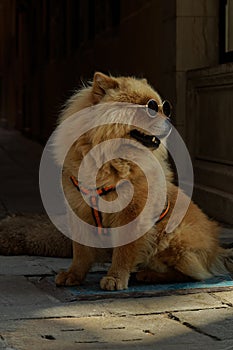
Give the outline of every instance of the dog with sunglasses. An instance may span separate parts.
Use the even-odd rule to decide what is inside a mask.
[[[233,255],[232,249],[224,249],[220,247],[218,238],[219,230],[217,223],[210,220],[192,201],[181,223],[171,233],[167,234],[165,229],[176,202],[178,188],[174,183],[166,149],[160,142],[158,133],[167,132],[167,122],[171,112],[171,107],[168,101],[162,101],[158,93],[149,85],[145,79],[138,79],[131,77],[113,77],[97,72],[90,86],[84,88],[71,97],[63,111],[60,120],[60,131],[55,140],[54,146],[57,162],[61,164],[60,152],[69,137],[74,129],[74,120],[71,116],[85,108],[99,104],[112,103],[126,103],[143,107],[147,109],[152,121],[158,112],[161,117],[161,124],[153,134],[131,125],[109,124],[91,129],[79,137],[71,147],[65,159],[62,178],[63,187],[66,198],[74,213],[89,224],[97,226],[101,234],[105,228],[122,226],[134,220],[141,213],[147,200],[148,185],[145,175],[134,161],[134,148],[140,151],[148,169],[152,171],[152,166],[149,159],[145,159],[145,147],[159,162],[164,173],[165,181],[165,187],[156,169],[151,186],[155,199],[161,197],[167,190],[167,203],[158,218],[154,225],[143,235],[129,243],[109,249],[96,248],[73,241],[73,261],[71,267],[66,271],[60,272],[56,278],[56,284],[60,286],[80,285],[84,280],[87,273],[95,262],[112,261],[106,276],[100,282],[101,288],[107,290],[119,290],[127,288],[131,272],[136,272],[137,280],[153,283],[180,282],[194,280],[203,280],[215,275],[223,274],[232,269],[231,259]],[[93,201],[94,210],[82,199],[82,193],[89,190],[81,187],[77,180],[76,175],[83,158],[95,146],[107,140],[116,138],[129,139],[134,141],[129,150],[132,160],[120,158],[113,159],[107,162],[99,169],[96,181],[99,195],[103,196],[106,201],[111,202],[117,198],[116,187],[119,181],[129,180],[134,185],[134,196],[126,208],[119,212],[111,213],[100,212]],[[148,209],[151,213],[156,210],[156,200],[152,201]],[[93,164],[90,169],[90,175],[97,166],[97,159],[93,159]],[[70,219],[70,232],[78,230]]]

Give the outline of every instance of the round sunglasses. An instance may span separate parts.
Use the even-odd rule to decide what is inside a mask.
[[[170,118],[172,109],[172,107],[169,101],[167,100],[165,100],[161,103],[163,104],[158,104],[154,99],[150,99],[147,103],[146,106],[147,112],[150,117],[153,118],[155,117],[159,110],[159,106],[161,109],[163,114],[168,118]]]

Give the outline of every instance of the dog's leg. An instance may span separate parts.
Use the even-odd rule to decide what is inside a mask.
[[[135,243],[131,243],[124,246],[115,248],[113,251],[112,259],[112,263],[110,268],[107,274],[107,276],[103,277],[100,283],[101,288],[105,290],[118,290],[127,289],[128,285],[128,282],[130,275],[134,268],[135,262],[135,256],[137,256],[137,252],[134,251],[137,250]]]
[[[222,254],[216,254],[215,260],[214,258],[212,262],[208,255],[203,251],[199,250],[195,251],[187,251],[175,262],[173,266],[166,266],[163,272],[157,269],[149,268],[138,272],[136,276],[137,280],[146,282],[151,283],[164,283],[187,282],[197,280],[204,280],[212,277],[212,276],[226,273],[226,268],[224,264],[224,258],[230,255],[225,253],[227,252],[221,248],[220,248]]]
[[[55,281],[57,286],[62,286],[66,285],[67,286],[80,285],[85,278],[86,275],[89,270],[95,259],[95,249],[90,247],[85,246],[75,242],[73,242],[73,259],[72,264],[68,270],[69,271],[63,271],[59,273],[56,277]]]
[[[161,284],[166,283],[176,283],[189,282],[195,280],[190,277],[174,269],[169,269],[165,272],[158,272],[153,270],[147,269],[140,271],[136,273],[136,279],[141,282]]]

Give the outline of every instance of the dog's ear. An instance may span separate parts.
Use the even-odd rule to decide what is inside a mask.
[[[118,83],[116,79],[112,77],[110,77],[102,73],[98,72],[97,71],[94,75],[92,89],[96,102],[100,101],[106,93],[108,89],[114,89],[118,87]]]

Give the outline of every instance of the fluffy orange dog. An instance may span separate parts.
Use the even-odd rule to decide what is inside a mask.
[[[93,147],[106,140],[117,138],[126,138],[134,140],[139,153],[145,146],[159,161],[165,174],[168,200],[170,204],[170,208],[165,216],[147,232],[141,237],[131,243],[111,249],[102,249],[90,247],[73,242],[73,262],[68,271],[59,273],[56,278],[56,285],[78,285],[83,282],[88,271],[93,263],[101,261],[111,261],[111,266],[106,276],[102,278],[100,285],[102,289],[111,290],[119,290],[127,288],[131,272],[137,272],[137,279],[155,283],[167,282],[186,281],[191,279],[200,280],[224,273],[230,268],[233,251],[220,248],[218,240],[218,225],[210,220],[206,216],[195,204],[191,202],[188,210],[179,226],[171,234],[166,234],[165,228],[174,207],[177,195],[177,188],[172,181],[172,174],[169,167],[166,150],[159,142],[156,134],[150,135],[126,125],[120,125],[116,123],[98,127],[87,132],[78,139],[71,147],[66,157],[63,169],[63,186],[66,197],[73,210],[77,215],[90,224],[95,225],[95,219],[90,208],[70,180],[76,174],[83,158]],[[87,107],[94,105],[115,102],[122,102],[145,105],[150,101],[152,111],[158,109],[165,124],[169,111],[169,104],[163,104],[160,97],[145,80],[128,77],[110,77],[100,73],[95,73],[92,85],[84,88],[73,96],[68,102],[62,114],[61,121],[65,120],[75,113]],[[126,208],[120,212],[110,214],[105,212],[101,214],[102,223],[104,227],[115,227],[123,225],[137,217],[144,207],[147,197],[147,184],[145,176],[138,166],[132,161],[119,158],[105,163],[97,174],[97,187],[102,189],[112,185],[114,189],[106,193],[104,199],[108,201],[114,200],[117,196],[115,190],[116,184],[123,179],[130,180],[134,187],[134,196]],[[59,163],[59,151],[69,135],[65,130],[55,141],[55,152]],[[164,189],[158,177],[155,176],[153,184],[154,194],[158,197]],[[157,210],[152,202],[149,210]],[[76,229],[71,222],[71,230]]]

